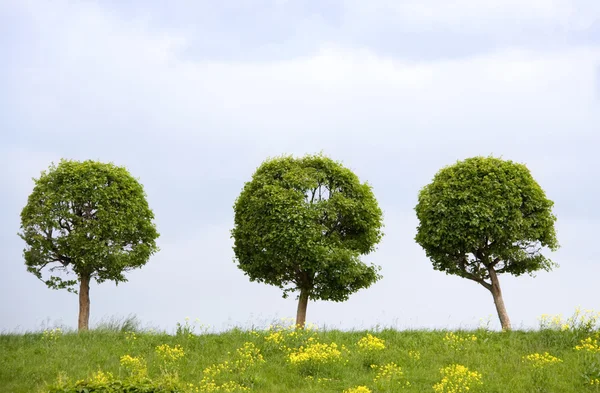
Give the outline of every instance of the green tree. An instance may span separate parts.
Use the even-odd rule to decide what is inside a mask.
[[[475,281],[491,292],[503,330],[511,330],[510,320],[506,311],[498,278],[500,273],[508,273],[517,276],[527,273],[531,275],[538,270],[550,270],[556,265],[540,252],[545,247],[555,251],[558,247],[554,226],[556,219],[552,212],[553,202],[547,198],[544,192],[524,165],[491,157],[473,157],[444,168],[437,173],[432,182],[420,190],[416,212],[420,222],[415,240],[423,247],[433,264],[434,269]]]
[[[90,309],[89,288],[91,278],[100,283],[109,279],[117,283],[127,281],[123,272],[143,266],[158,249],[155,242],[159,235],[152,221],[154,216],[148,205],[142,185],[123,167],[88,160],[83,162],[62,160],[58,166],[52,165],[38,179],[34,179],[35,185],[21,214],[21,231],[18,235],[25,241],[24,258],[27,269],[52,289],[65,289],[76,293],[75,286],[79,282],[79,330],[88,330]],[[47,268],[50,273],[57,271],[67,275],[74,274],[77,279],[67,280],[53,274],[47,279],[42,278],[43,269]]]
[[[380,277],[378,273],[379,267],[361,262],[360,256],[372,252],[382,236],[382,213],[372,192],[370,185],[360,182],[357,176],[339,163],[321,155],[308,155],[302,158],[287,156],[267,160],[256,170],[251,181],[246,183],[234,206],[235,224],[231,234],[234,239],[234,250],[238,266],[251,280],[276,286],[282,289],[284,298],[292,291],[299,291],[296,325],[304,328],[308,300],[346,301],[351,294],[376,282]]]

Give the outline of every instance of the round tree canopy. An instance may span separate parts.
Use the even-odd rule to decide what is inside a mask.
[[[544,246],[554,251],[558,246],[554,226],[556,218],[552,213],[553,202],[547,198],[544,192],[524,165],[491,157],[473,157],[444,168],[437,173],[432,182],[420,190],[416,212],[420,223],[415,240],[424,248],[435,269],[470,278],[486,278],[486,270],[493,267],[497,273],[510,273],[516,275],[542,270],[550,270],[554,264],[540,253]]]
[[[89,160],[81,162],[62,160],[57,167],[53,165],[35,181],[35,186],[21,214],[21,235],[27,246],[24,252],[25,261],[29,271],[42,279],[42,268],[55,265],[48,270],[72,271],[79,277],[95,278],[99,283],[105,280],[126,281],[123,272],[144,265],[152,253],[157,251],[155,240],[159,235],[152,221],[154,216],[147,202],[143,187],[125,168]],[[63,281],[59,276],[52,276],[45,284],[55,288],[70,288],[77,280]]]
[[[299,158],[286,156],[268,160],[257,169],[251,181],[246,184],[235,204],[235,225],[231,235],[235,240],[234,249],[238,265],[252,280],[277,286],[284,289],[284,297],[289,291],[308,290],[312,299],[343,301],[353,292],[369,286],[379,278],[376,266],[368,266],[360,261],[359,256],[370,253],[382,237],[382,213],[368,184],[361,183],[353,172],[327,157],[318,155]]]

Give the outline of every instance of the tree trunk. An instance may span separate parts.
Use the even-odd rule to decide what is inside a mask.
[[[89,292],[90,276],[88,275],[82,275],[80,279],[79,300],[79,309],[78,330],[83,331],[88,330],[89,326],[90,304]]]
[[[305,289],[301,289],[300,294],[298,301],[297,315],[296,320],[296,328],[304,329],[305,325],[307,308],[309,297],[309,291]]]
[[[489,270],[491,284],[491,288],[490,290],[492,294],[496,308],[501,324],[502,330],[505,331],[511,330],[511,325],[509,317],[507,313],[505,305],[503,300],[502,293],[499,282],[497,274],[494,268],[492,266]]]

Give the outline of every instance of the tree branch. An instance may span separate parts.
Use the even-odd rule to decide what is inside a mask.
[[[470,265],[467,260],[467,259],[466,255],[463,255],[459,262],[460,266],[460,269],[462,273],[461,276],[476,282],[483,286],[487,289],[491,291],[492,287],[490,283],[488,283],[482,278],[474,274],[468,270],[467,266]]]
[[[310,204],[313,204],[316,192],[318,188],[318,187],[314,189],[313,188],[312,195],[311,199]]]
[[[59,219],[58,224],[59,222],[59,226],[63,229],[66,230],[70,233],[72,230],[72,229],[67,220]]]
[[[492,268],[498,264],[501,260],[501,258],[500,257],[496,257],[489,265],[488,269],[491,268]]]
[[[492,287],[492,285],[481,278],[476,276],[471,273],[467,272],[463,272],[466,274],[462,277],[469,279],[478,283],[484,287],[485,288],[491,291]]]

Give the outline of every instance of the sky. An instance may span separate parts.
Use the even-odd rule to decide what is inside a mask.
[[[440,168],[471,156],[490,155],[524,163],[553,202],[560,249],[548,255],[561,267],[529,277],[500,276],[505,303],[515,328],[537,328],[541,314],[572,315],[576,307],[600,310],[600,260],[594,245],[600,228],[600,8],[598,0],[454,0],[370,0],[293,0],[156,1],[0,0],[0,251],[0,331],[26,331],[55,326],[77,327],[78,297],[71,292],[51,290],[26,270],[22,254],[25,243],[18,237],[21,211],[39,173],[63,158],[79,160],[92,159],[124,166],[143,184],[160,234],[158,251],[143,268],[127,274],[129,281],[116,286],[110,282],[91,286],[91,324],[135,314],[146,325],[171,330],[188,316],[217,331],[234,327],[262,326],[295,315],[296,299],[282,299],[280,289],[252,282],[236,267],[232,250],[233,202],[263,160],[283,154],[301,155],[321,152],[341,162],[370,184],[384,213],[385,235],[375,252],[362,259],[381,266],[383,279],[342,302],[309,302],[307,321],[328,328],[363,329],[378,327],[441,329],[472,328],[484,324],[499,328],[491,294],[477,283],[435,271],[414,238],[418,223],[414,210],[419,190],[429,182]]]

